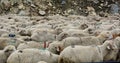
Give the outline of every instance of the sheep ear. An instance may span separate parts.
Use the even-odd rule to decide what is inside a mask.
[[[108,47],[106,48],[110,50],[110,46],[106,46]]]
[[[69,35],[66,33],[64,33],[62,37],[63,39],[67,37]]]
[[[52,56],[52,53],[50,53],[50,56]]]
[[[109,32],[106,33],[109,34]]]
[[[3,51],[5,52],[5,53],[10,51],[7,49]]]
[[[57,49],[58,53],[60,50],[60,48],[58,46]]]
[[[57,48],[58,53],[59,52],[61,51],[61,47],[59,45]]]
[[[109,50],[113,47],[111,47],[113,42],[109,42],[109,46],[108,44],[107,48]]]

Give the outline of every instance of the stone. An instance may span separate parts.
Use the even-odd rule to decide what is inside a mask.
[[[39,11],[39,13],[42,17],[43,16],[47,13],[44,11]]]

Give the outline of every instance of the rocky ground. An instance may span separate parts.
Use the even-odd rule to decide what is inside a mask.
[[[111,13],[113,14],[114,13],[119,13],[118,8],[120,8],[119,6],[120,2],[119,0],[0,0],[0,14],[11,14],[26,15],[38,16],[39,15],[52,15],[56,14],[67,15],[82,15],[86,16],[90,14],[96,15],[97,14],[101,16],[105,16]]]

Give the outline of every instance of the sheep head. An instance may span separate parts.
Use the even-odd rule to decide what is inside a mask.
[[[113,36],[111,32],[107,31],[104,31],[100,33],[99,36],[101,36],[105,38],[106,39],[113,39]]]
[[[48,50],[56,54],[59,54],[63,49],[62,44],[58,42],[54,42],[52,43],[48,46]]]
[[[108,43],[107,49],[110,50],[114,50],[118,49],[115,43],[116,42],[111,41],[113,40],[109,40],[105,42],[109,42]]]
[[[3,50],[6,55],[7,56],[8,56],[13,52],[16,50],[15,46],[9,45],[5,47],[4,50]]]
[[[69,34],[65,32],[60,33],[57,37],[57,40],[61,41],[67,37],[69,36]]]

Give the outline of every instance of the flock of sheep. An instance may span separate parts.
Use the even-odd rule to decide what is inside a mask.
[[[59,15],[39,17],[37,16],[30,17],[26,16],[20,16],[12,14],[8,15],[0,16],[0,59],[0,63],[72,63],[91,62],[98,62],[115,61],[119,62],[120,60],[120,19],[120,15],[116,15],[112,16],[113,15],[106,17],[92,16],[88,16],[86,17],[82,16],[72,15],[65,17]]]

